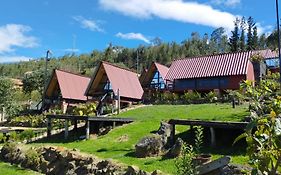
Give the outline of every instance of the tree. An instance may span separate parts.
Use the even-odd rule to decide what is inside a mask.
[[[4,107],[5,109],[5,111],[10,117],[16,114],[18,114],[17,113],[19,109],[16,104],[13,97],[14,97],[15,92],[14,85],[11,80],[5,77],[0,77],[0,109],[1,111]]]
[[[258,45],[259,45],[258,41],[259,39],[257,31],[257,27],[255,26],[253,29],[253,42],[252,40],[253,44],[252,49],[254,50],[258,49]]]
[[[240,35],[239,46],[241,51],[245,51],[246,50],[245,37],[245,30],[246,24],[245,17],[242,17],[240,24],[241,36]]]
[[[253,43],[254,45],[253,40],[253,29],[255,26],[256,25],[253,18],[250,16],[247,21],[248,28],[247,35],[247,50],[253,50]]]
[[[216,29],[212,32],[210,40],[210,52],[213,53],[219,53],[224,52],[225,49],[222,49],[225,47],[225,43],[223,42],[223,38],[225,34],[225,29],[222,27]]]
[[[231,31],[232,35],[229,40],[230,40],[229,43],[231,52],[237,52],[239,47],[239,20],[237,17],[236,20],[234,22],[234,29],[235,30]]]
[[[261,49],[266,49],[267,47],[266,43],[266,39],[267,39],[265,34],[263,34],[259,37],[258,48]]]

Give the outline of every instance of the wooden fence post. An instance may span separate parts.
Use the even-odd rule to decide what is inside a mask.
[[[86,139],[88,140],[89,139],[90,131],[90,121],[88,120],[86,120]]]
[[[216,135],[215,137],[215,131],[213,127],[210,127],[211,141],[211,146],[214,147],[216,146],[216,137],[215,139]]]
[[[68,121],[70,120],[66,119],[65,120],[65,125],[64,138],[67,139],[69,134],[68,127]]]
[[[52,127],[51,122],[51,118],[47,117],[47,137],[50,137],[51,135],[51,131]]]

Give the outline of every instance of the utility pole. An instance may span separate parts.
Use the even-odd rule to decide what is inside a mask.
[[[40,109],[43,109],[45,105],[45,97],[46,95],[45,91],[46,93],[47,83],[47,69],[48,61],[50,61],[49,55],[53,53],[49,50],[47,50],[45,61],[45,65],[44,78],[44,84],[42,96],[42,108]]]
[[[276,9],[277,23],[277,28],[278,36],[277,34],[278,38],[278,52],[279,56],[278,54],[279,58],[279,68],[280,80],[280,84],[281,82],[281,60],[280,45],[280,32],[279,17],[279,11],[278,4],[278,0],[276,0]]]

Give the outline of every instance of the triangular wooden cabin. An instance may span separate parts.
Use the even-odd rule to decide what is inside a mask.
[[[88,77],[76,74],[61,70],[54,70],[51,77],[51,78],[47,86],[45,93],[45,109],[57,105],[62,105],[62,109],[65,111],[67,107],[67,106],[72,105],[79,103],[84,103],[87,101],[87,97],[84,94],[88,85],[90,81],[90,78]]]
[[[120,99],[122,104],[120,105],[125,105],[130,104],[133,102],[137,102],[142,100],[143,90],[139,81],[137,73],[131,71],[125,68],[122,68],[113,64],[106,62],[102,61],[99,65],[91,79],[91,80],[87,88],[85,95],[93,97],[93,99],[99,99],[104,95],[109,92],[115,97],[118,95],[117,92],[119,89]]]
[[[155,62],[153,62],[147,71],[142,73],[142,74],[140,77],[140,81],[142,86],[144,90],[162,90],[167,88],[167,85],[165,79],[166,75],[169,70],[169,68],[165,66]]]

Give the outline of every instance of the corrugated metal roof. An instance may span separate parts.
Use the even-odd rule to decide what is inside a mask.
[[[97,78],[97,73],[103,69],[100,68],[102,65],[104,69],[109,81],[111,84],[112,89],[116,95],[117,90],[119,89],[120,91],[120,96],[122,97],[136,99],[140,100],[141,99],[143,94],[143,90],[140,83],[138,78],[138,74],[133,72],[128,69],[122,68],[113,64],[106,62],[102,61],[104,62],[101,62],[100,66],[97,70],[98,70],[92,78],[88,88],[87,89],[86,94],[89,95],[94,95],[91,93],[93,93],[97,90],[92,87],[96,85],[92,85],[100,82],[94,80]]]
[[[87,87],[90,81],[90,78],[88,77],[83,76],[60,70],[55,70],[55,74],[57,78],[58,82],[61,92],[63,98],[66,99],[70,99],[86,101],[87,99],[87,98],[84,94]]]
[[[197,57],[181,59],[173,62],[165,78],[167,80],[194,78],[212,77],[219,76],[242,75],[247,74],[247,69],[249,62],[251,56],[258,53],[262,55],[265,59],[274,58],[276,57],[276,52],[268,50],[262,50],[260,51],[254,51],[242,52],[222,54],[213,55]]]

